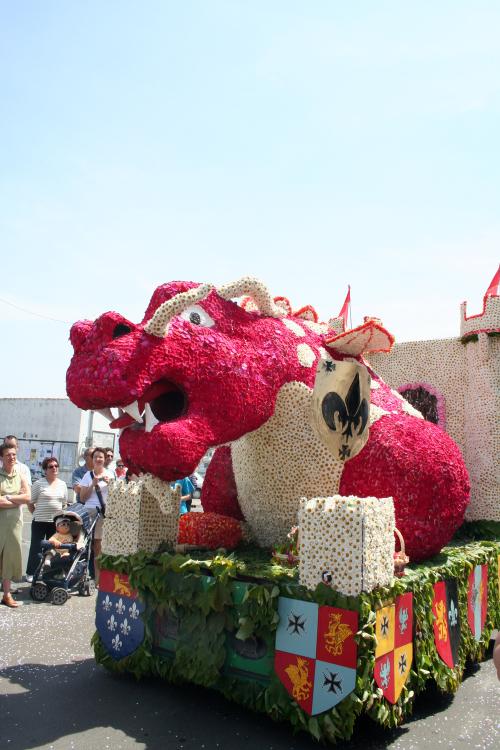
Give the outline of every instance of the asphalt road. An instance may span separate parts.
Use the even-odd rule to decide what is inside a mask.
[[[25,750],[32,748],[87,750],[107,748],[129,750],[234,750],[310,750],[319,746],[306,735],[293,735],[288,725],[276,725],[267,717],[248,712],[230,703],[213,691],[190,686],[176,687],[154,680],[136,681],[130,677],[114,677],[94,663],[89,643],[93,630],[94,600],[75,596],[63,606],[31,602],[26,586],[19,594],[25,605],[15,611],[0,606],[0,747],[4,750]],[[432,690],[419,698],[413,719],[395,731],[384,731],[367,719],[360,723],[352,740],[341,746],[350,750],[393,748],[397,750],[500,748],[500,687],[490,657],[485,663],[471,670],[456,696],[443,696]]]

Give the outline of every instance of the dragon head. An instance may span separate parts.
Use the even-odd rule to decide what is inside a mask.
[[[230,442],[260,426],[272,416],[278,391],[285,382],[296,380],[313,385],[315,366],[324,340],[311,322],[309,307],[302,316],[311,323],[298,332],[289,310],[278,304],[260,282],[252,279],[243,279],[215,290],[211,285],[177,281],[164,284],[156,289],[141,323],[135,324],[115,312],[107,312],[94,321],[79,321],[72,326],[70,336],[74,354],[67,373],[67,391],[70,399],[80,408],[99,410],[110,419],[112,428],[121,428],[120,452],[128,466],[137,471],[147,471],[165,480],[185,477],[193,471],[209,447]],[[232,299],[250,294],[253,304],[240,306]],[[120,407],[118,418],[110,410],[115,407]],[[301,345],[307,356],[298,357]]]

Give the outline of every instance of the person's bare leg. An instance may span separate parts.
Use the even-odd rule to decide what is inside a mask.
[[[10,579],[2,579],[2,585],[3,593],[8,595],[11,591],[11,583]]]

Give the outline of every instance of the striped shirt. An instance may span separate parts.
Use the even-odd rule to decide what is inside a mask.
[[[35,510],[33,516],[33,520],[41,522],[52,522],[55,514],[66,508],[68,500],[68,491],[66,483],[59,479],[55,479],[53,483],[49,484],[46,478],[41,478],[33,484],[31,492],[31,501],[35,506]]]

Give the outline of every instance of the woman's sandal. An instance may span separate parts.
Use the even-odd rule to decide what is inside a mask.
[[[13,608],[17,608],[21,605],[20,604],[14,600],[10,592],[8,593],[4,593],[1,603],[2,604],[8,607]]]

